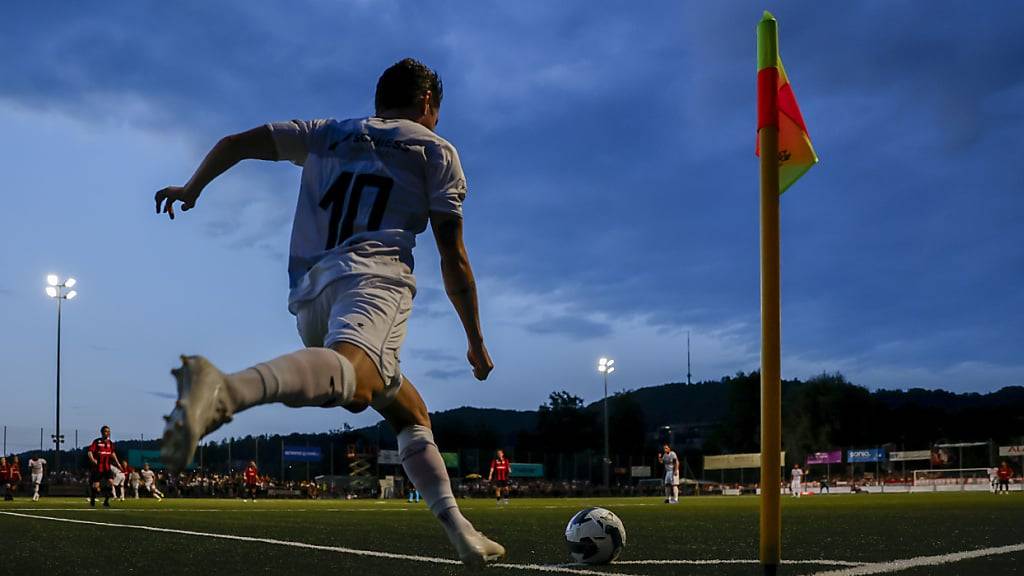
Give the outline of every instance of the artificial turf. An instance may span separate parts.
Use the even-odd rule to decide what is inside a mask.
[[[455,559],[441,530],[424,505],[401,501],[269,500],[246,503],[239,500],[185,499],[115,501],[111,509],[90,509],[84,499],[46,498],[34,503],[22,498],[0,504],[0,574],[37,573],[50,575],[127,573],[209,575],[232,574],[431,575],[468,573],[463,567],[399,558],[364,557],[341,551],[293,547],[264,542],[234,541],[200,535],[147,531],[107,525],[63,523],[5,513],[241,536],[443,559]],[[498,507],[493,500],[464,500],[459,503],[476,526],[509,548],[507,563],[555,565],[569,562],[561,536],[566,522],[576,510],[596,504],[617,512],[627,528],[627,544],[618,564],[583,569],[611,573],[657,575],[761,574],[758,564],[735,562],[756,559],[758,547],[758,498],[744,497],[689,497],[672,506],[653,498],[529,499]],[[785,576],[848,569],[845,565],[807,563],[813,559],[873,563],[1024,543],[1024,494],[940,493],[936,494],[838,495],[783,499],[783,559],[805,562],[780,566],[779,574]],[[900,575],[949,574],[1024,574],[1024,550],[943,564],[902,570]],[[488,568],[489,575],[540,574],[545,569]],[[709,564],[634,564],[638,561],[716,560],[732,562]]]

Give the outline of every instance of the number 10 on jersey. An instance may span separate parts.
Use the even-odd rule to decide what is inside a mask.
[[[319,203],[319,207],[324,210],[330,210],[329,226],[324,250],[329,250],[343,243],[357,232],[379,230],[381,225],[392,187],[394,182],[391,178],[382,175],[366,173],[357,174],[347,171],[340,174],[328,189]],[[363,192],[368,186],[377,190],[371,207],[368,213],[359,209]],[[362,212],[363,218],[358,218]]]

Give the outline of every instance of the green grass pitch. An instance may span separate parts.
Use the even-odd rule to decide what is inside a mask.
[[[12,502],[0,502],[0,574],[150,574],[154,575],[317,574],[365,576],[465,574],[425,505],[393,500],[324,501],[171,499],[115,502],[112,509],[90,509],[83,498],[43,498],[37,503],[23,496]],[[761,574],[757,558],[758,504],[756,497],[687,497],[677,505],[663,505],[658,498],[514,500],[509,506],[497,506],[493,500],[462,500],[465,514],[482,530],[509,548],[509,559],[485,572],[497,575],[560,574],[705,575]],[[783,499],[783,575],[930,574],[1024,574],[1024,494],[943,493],[935,494],[820,496]],[[596,567],[568,565],[561,532],[572,513],[592,504],[616,511],[627,528],[627,546],[618,563]]]

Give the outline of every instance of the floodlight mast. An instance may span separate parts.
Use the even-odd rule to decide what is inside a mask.
[[[74,278],[68,278],[62,282],[58,276],[50,273],[47,277],[47,284],[45,291],[48,297],[56,299],[57,303],[57,321],[56,376],[56,403],[55,432],[53,439],[55,448],[54,457],[54,470],[60,471],[60,453],[63,437],[60,432],[60,390],[61,340],[61,321],[62,301],[74,299],[77,295],[77,291],[69,289],[78,283]]]
[[[603,374],[604,390],[603,408],[604,416],[604,448],[603,471],[603,477],[604,487],[606,490],[610,488],[610,479],[609,475],[611,462],[609,448],[609,429],[608,406],[607,398],[608,392],[608,375],[615,371],[614,360],[605,357],[601,357],[598,362],[598,371]]]

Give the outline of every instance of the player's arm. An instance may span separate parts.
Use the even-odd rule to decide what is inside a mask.
[[[431,212],[431,225],[441,259],[441,270],[446,292],[460,318],[468,340],[468,350],[467,357],[473,369],[474,375],[478,380],[485,380],[492,369],[493,365],[483,341],[482,331],[480,325],[476,285],[463,238],[463,222],[461,217],[449,213]]]
[[[219,140],[206,156],[190,179],[183,187],[171,186],[158,191],[155,196],[157,214],[165,211],[172,220],[175,216],[173,203],[177,201],[182,202],[182,211],[186,211],[194,207],[201,193],[209,183],[241,161],[247,159],[278,160],[278,155],[270,128],[265,125],[240,133],[227,136]]]
[[[97,466],[98,465],[98,461],[95,456],[95,455],[93,450],[91,446],[90,448],[87,452],[87,456],[90,462],[93,466]]]

